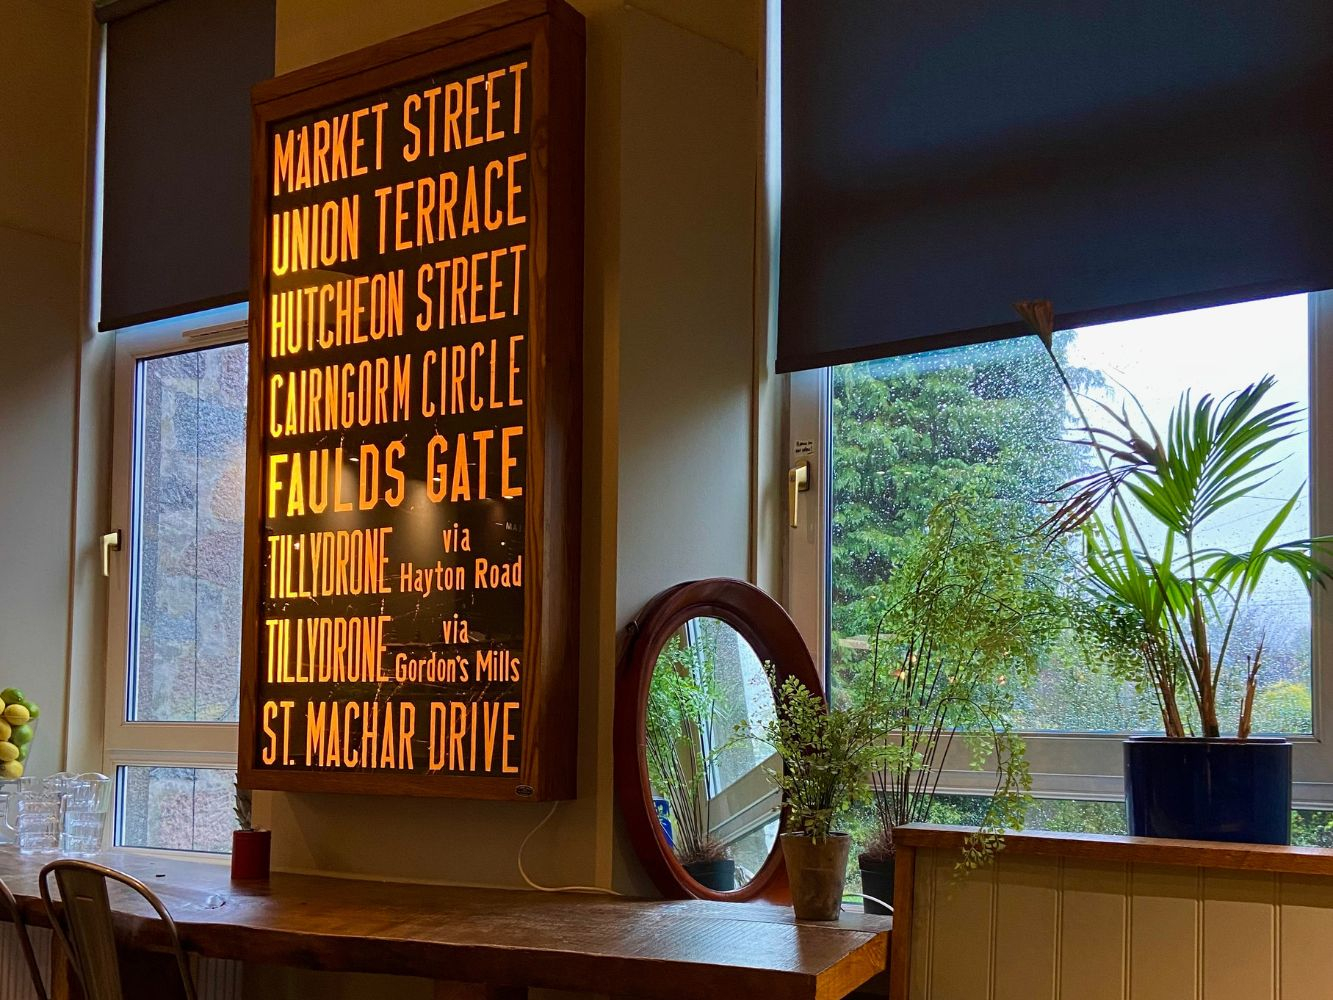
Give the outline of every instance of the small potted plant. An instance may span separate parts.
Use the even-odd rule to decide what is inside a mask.
[[[1136,402],[1137,414],[1103,405],[1101,424],[1091,421],[1051,348],[1052,310],[1049,302],[1020,303],[1019,311],[1047,347],[1079,416],[1080,441],[1096,460],[1092,472],[1063,485],[1046,526],[1050,537],[1073,536],[1083,543],[1080,583],[1090,605],[1081,625],[1099,657],[1155,696],[1164,736],[1127,738],[1124,753],[1129,831],[1134,835],[1283,844],[1290,840],[1292,747],[1287,739],[1252,737],[1252,717],[1266,650],[1263,631],[1248,635],[1237,624],[1261,581],[1272,572],[1293,572],[1307,587],[1328,582],[1331,537],[1280,537],[1303,492],[1279,501],[1246,544],[1235,545],[1237,503],[1259,501],[1283,460],[1278,448],[1294,434],[1301,412],[1295,404],[1268,401],[1276,380],[1271,375],[1221,398],[1183,394],[1161,431]],[[1223,717],[1232,711],[1235,726],[1223,728]]]
[[[664,647],[655,666],[650,685],[645,745],[650,781],[666,808],[659,808],[664,834],[678,861],[697,883],[722,893],[736,889],[736,866],[726,845],[712,835],[707,781],[709,765],[715,755],[714,732],[717,714],[716,661],[716,631],[704,621],[697,641],[687,644],[677,635]]]
[[[869,599],[871,664],[853,695],[871,713],[887,747],[872,775],[873,831],[859,859],[867,912],[884,913],[893,896],[895,826],[930,820],[947,754],[956,741],[967,745],[974,769],[989,764],[996,778],[977,830],[967,840],[960,865],[971,869],[989,858],[1002,845],[1002,830],[1022,828],[1031,783],[1022,739],[1012,731],[1013,691],[1036,674],[1040,653],[1064,626],[1064,606],[1048,563],[1050,557],[1014,507],[970,492],[949,495],[930,512],[924,530],[911,536],[888,581]]]
[[[852,838],[836,826],[849,807],[867,794],[866,775],[875,767],[884,751],[867,710],[829,708],[823,697],[807,689],[796,677],[789,677],[776,687],[776,715],[755,732],[743,724],[742,733],[770,746],[781,758],[781,771],[769,770],[769,777],[783,793],[787,822],[780,839],[790,883],[794,912],[798,919],[829,921],[839,919]]]
[[[253,828],[252,815],[252,792],[236,786],[234,807],[237,826],[232,835],[231,876],[233,880],[260,880],[269,878],[271,853],[271,831]]]

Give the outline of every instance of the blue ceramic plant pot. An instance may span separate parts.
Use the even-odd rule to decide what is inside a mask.
[[[1135,836],[1286,845],[1290,840],[1292,780],[1292,743],[1278,738],[1225,739],[1176,739],[1161,737],[1137,737],[1124,742],[1125,787],[1129,833]]]
[[[667,846],[674,847],[674,838],[670,815],[669,802],[664,798],[654,796],[653,801],[658,819],[661,825]]]

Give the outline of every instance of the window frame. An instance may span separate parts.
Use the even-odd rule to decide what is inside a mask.
[[[831,545],[831,368],[794,373],[789,381],[787,454],[790,465],[810,461],[810,492],[800,495],[798,527],[786,530],[786,603],[815,658],[817,668],[827,682],[828,646],[829,557]],[[1124,798],[1122,734],[1078,733],[1023,733],[1033,780],[1032,793],[1037,797],[1116,801]],[[1316,588],[1312,602],[1311,638],[1312,735],[1290,736],[1294,749],[1293,806],[1307,808],[1333,809],[1333,588]],[[1333,290],[1308,293],[1310,400],[1308,413],[1310,461],[1309,502],[1312,534],[1333,534]],[[939,792],[951,794],[988,793],[993,787],[993,771],[970,769],[965,748],[956,747],[947,755]]]
[[[121,846],[123,791],[121,768],[136,766],[236,770],[238,723],[217,722],[139,722],[128,719],[131,660],[131,596],[136,537],[134,492],[137,475],[137,364],[143,360],[243,342],[248,336],[248,306],[240,305],[118,330],[114,351],[110,530],[121,531],[120,548],[110,553],[107,593],[107,631],[104,679],[103,771],[116,782],[112,827],[117,848],[151,854],[187,855],[198,858],[221,857],[215,853],[182,849]]]

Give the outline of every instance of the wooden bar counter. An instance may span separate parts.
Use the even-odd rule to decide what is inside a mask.
[[[669,1000],[725,996],[788,1000],[834,1000],[856,990],[886,968],[890,920],[848,913],[836,924],[796,922],[788,908],[756,903],[636,900],[609,896],[411,884],[275,873],[269,882],[232,883],[225,865],[109,851],[95,860],[139,878],[161,897],[178,923],[186,948],[203,956],[315,969],[412,975],[440,981],[439,996],[521,995],[527,986]],[[49,858],[23,857],[7,846],[0,849],[0,875],[13,891],[30,926],[46,926],[38,890],[38,871]],[[166,943],[148,908],[125,890],[112,888],[112,903],[127,948],[152,952]],[[447,987],[447,983],[474,984],[472,989]]]

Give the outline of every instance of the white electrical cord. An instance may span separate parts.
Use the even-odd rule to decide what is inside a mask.
[[[868,900],[886,908],[891,916],[893,911],[893,907],[891,903],[886,902],[878,898],[865,893],[848,893],[847,895],[853,896],[864,900]]]
[[[527,874],[523,862],[523,854],[529,842],[533,837],[554,815],[561,802],[555,801],[546,815],[525,837],[519,847],[517,861],[519,872],[525,883],[532,889],[545,892],[577,892],[603,894],[617,896],[621,894],[609,888],[588,886],[546,886],[538,884]]]

